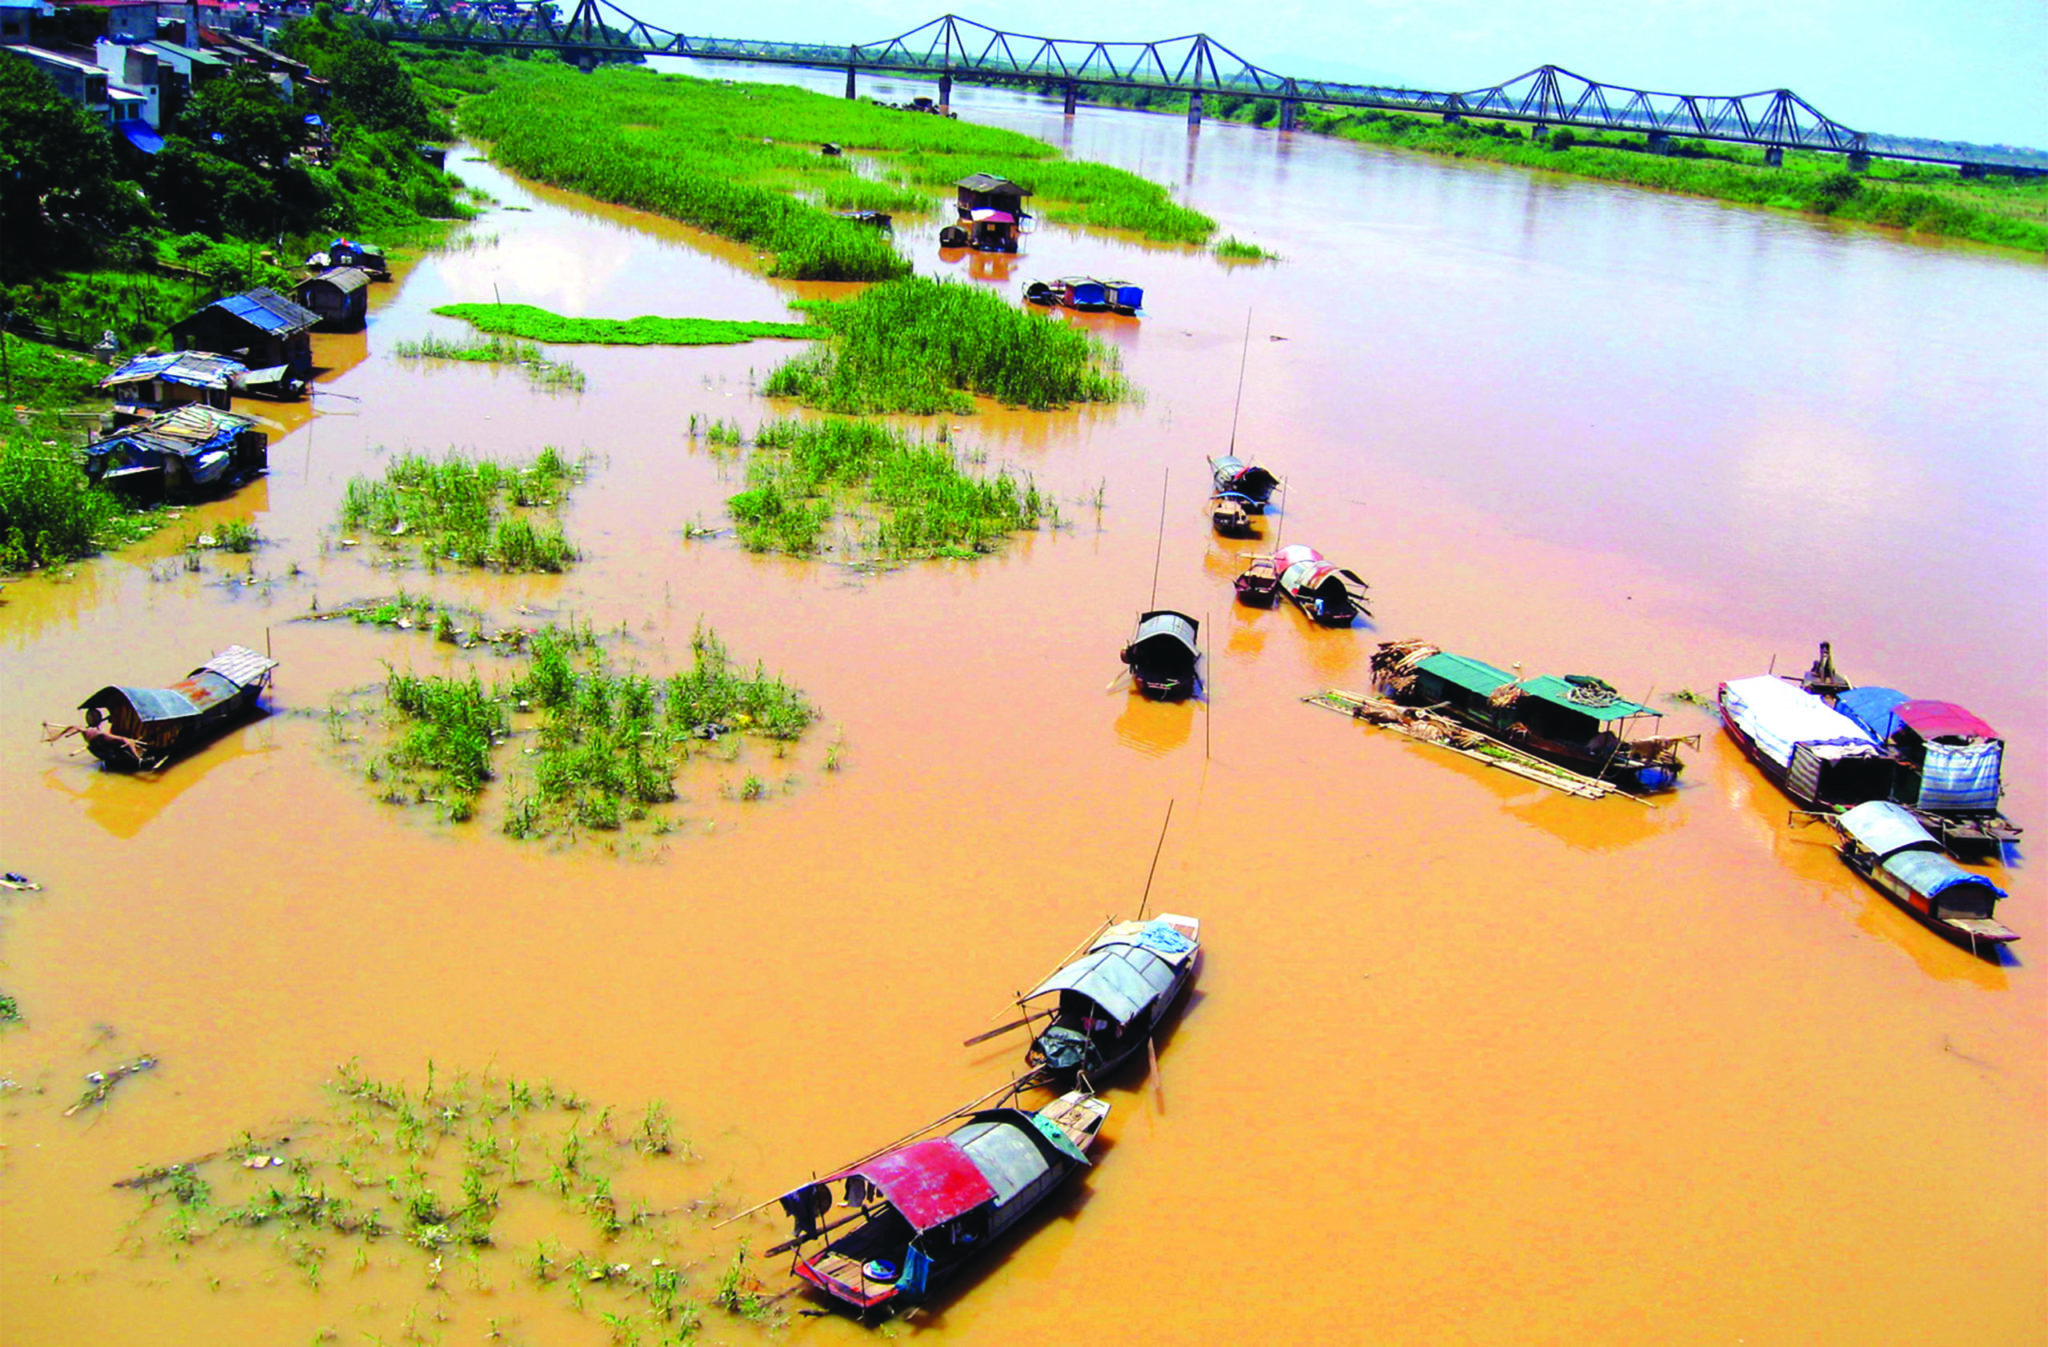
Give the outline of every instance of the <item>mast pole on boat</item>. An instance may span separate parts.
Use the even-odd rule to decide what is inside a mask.
[[[1138,912],[1138,919],[1142,920],[1149,905],[1149,896],[1157,866],[1170,823],[1175,801],[1170,798],[1168,807],[1148,873],[1140,908]]]
[[[1163,533],[1170,480],[1170,464],[1163,473],[1162,482],[1162,499],[1155,551],[1155,565],[1152,578],[1151,596],[1147,606],[1148,610],[1156,607],[1156,597],[1157,583],[1163,551]]]
[[[1240,373],[1235,402],[1233,408],[1233,416],[1228,453],[1235,456],[1235,441],[1245,379],[1245,372],[1248,359],[1249,334],[1251,325],[1252,311],[1248,306],[1241,350]]]

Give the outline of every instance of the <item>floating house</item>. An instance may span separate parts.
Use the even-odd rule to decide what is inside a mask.
[[[1119,653],[1136,688],[1144,697],[1155,700],[1177,700],[1195,693],[1200,658],[1199,621],[1188,615],[1171,610],[1150,610],[1139,615],[1131,638]]]
[[[1022,205],[1031,192],[1010,180],[986,173],[977,173],[956,182],[958,223],[942,232],[941,244],[970,247],[976,250],[1015,253],[1018,249],[1022,221],[1029,218]]]
[[[113,395],[116,423],[129,422],[185,405],[199,404],[224,412],[229,410],[236,380],[248,371],[241,361],[198,351],[181,351],[168,354],[147,355],[133,358],[99,382],[100,389]]]
[[[1726,732],[1773,782],[1804,807],[1831,812],[1868,802],[1892,800],[1901,761],[1862,726],[1809,691],[1785,679],[1769,674],[1727,681],[1719,687],[1717,698]]]
[[[266,470],[268,437],[251,420],[197,402],[146,419],[86,446],[85,467],[88,479],[155,497],[186,496],[237,483]]]
[[[310,332],[320,323],[322,315],[269,289],[261,288],[216,301],[173,326],[172,333],[182,346],[232,354],[254,369],[282,366],[301,379],[310,377],[312,366]]]
[[[2003,741],[1995,729],[1966,708],[1951,702],[1912,698],[1894,688],[1862,687],[1839,692],[1835,708],[1895,752],[1904,765],[1895,786],[1894,797],[1948,845],[1997,845],[2020,840],[2021,829],[2001,814]]]
[[[83,727],[67,727],[48,737],[52,742],[72,732],[80,735],[89,751],[110,770],[151,770],[212,737],[229,723],[257,709],[258,698],[271,679],[276,662],[243,646],[231,646],[169,688],[142,688],[112,685],[100,689],[79,705],[85,713]]]
[[[319,315],[321,327],[326,330],[358,330],[366,324],[370,274],[358,267],[334,267],[304,281],[297,287],[296,298],[299,304]]]

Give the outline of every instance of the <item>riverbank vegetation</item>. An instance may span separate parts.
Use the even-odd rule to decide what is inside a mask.
[[[126,545],[154,531],[163,522],[163,511],[138,507],[88,480],[75,447],[79,437],[78,425],[58,413],[93,398],[103,369],[94,362],[8,334],[0,334],[0,369],[5,371],[8,416],[0,429],[0,572],[17,572],[85,557],[106,548]]]
[[[743,1313],[742,1296],[761,1306],[746,1317],[776,1317],[747,1267],[744,1247],[722,1247],[695,1217],[718,1208],[713,1195],[689,1197],[686,1166],[699,1158],[663,1101],[607,1107],[552,1081],[499,1073],[449,1073],[428,1062],[423,1084],[377,1078],[353,1061],[338,1067],[307,1116],[241,1135],[205,1153],[150,1166],[115,1184],[139,1205],[123,1244],[133,1257],[165,1256],[200,1275],[193,1254],[267,1249],[284,1274],[333,1298],[335,1321],[313,1341],[428,1342],[455,1335],[479,1341],[506,1338],[500,1289],[532,1287],[557,1311],[588,1325],[589,1343],[685,1344],[696,1338],[710,1315]],[[236,1290],[208,1261],[207,1284]]]
[[[761,427],[747,463],[746,489],[727,501],[741,544],[748,549],[806,556],[832,550],[848,560],[893,562],[936,556],[970,557],[993,551],[1011,533],[1034,528],[1057,508],[1028,477],[1021,482],[1006,470],[989,477],[969,472],[949,443],[921,441],[878,423],[833,418],[820,422],[776,421]]]
[[[471,821],[487,784],[499,778],[499,749],[515,739],[525,742],[506,774],[498,829],[511,838],[573,837],[586,832],[617,833],[637,825],[654,836],[673,831],[678,821],[667,807],[684,799],[676,779],[694,761],[703,760],[697,786],[740,801],[759,800],[774,787],[741,761],[748,738],[770,744],[777,760],[808,730],[818,714],[801,691],[758,663],[750,670],[738,663],[717,633],[701,625],[693,636],[691,666],[664,677],[611,667],[605,644],[589,627],[548,625],[490,645],[495,654],[526,659],[523,671],[486,683],[478,672],[421,675],[394,669],[386,679],[381,700],[356,708],[381,725],[381,746],[361,763],[363,776],[387,804],[432,806],[444,820]],[[336,705],[329,726],[337,743],[353,742],[346,728],[354,710]],[[434,629],[442,639],[458,640],[438,617]]]
[[[823,410],[848,414],[895,412],[924,414],[972,412],[974,393],[1014,406],[1043,410],[1084,402],[1120,401],[1131,394],[1114,349],[1086,330],[1015,307],[985,288],[915,277],[876,286],[847,301],[805,301],[795,305],[830,336],[821,348],[792,358],[772,373],[762,391]]]
[[[908,264],[873,227],[835,217],[831,210],[862,209],[928,214],[956,180],[979,170],[1012,178],[1036,193],[1031,208],[1047,220],[1128,230],[1161,242],[1201,243],[1214,231],[1214,221],[1173,201],[1165,188],[1117,168],[1063,159],[1056,147],[1014,132],[831,97],[785,86],[718,82],[617,66],[585,76],[552,61],[434,54],[415,55],[411,67],[422,82],[442,88],[468,132],[492,144],[492,156],[517,172],[608,201],[669,216],[764,250],[770,274],[800,279],[877,280],[908,274]],[[827,142],[843,147],[839,156],[820,153]]]
[[[1445,122],[1438,117],[1306,104],[1299,109],[1298,129],[1404,150],[1506,164],[1874,225],[2034,252],[2048,252],[2048,179],[1998,175],[1968,180],[1952,168],[1874,159],[1865,172],[1851,172],[1843,155],[1787,150],[1781,166],[1768,166],[1760,148],[1700,140],[1673,139],[1662,154],[1651,152],[1641,134],[1560,129],[1534,137],[1527,126],[1495,121]],[[1226,96],[1205,100],[1205,116],[1268,126],[1279,124],[1277,100]],[[1187,95],[1096,88],[1091,100],[1181,116],[1188,107]]]
[[[514,465],[452,453],[438,460],[412,450],[390,460],[381,479],[353,478],[346,486],[339,516],[340,530],[377,534],[380,547],[396,561],[415,553],[432,570],[442,563],[515,572],[560,572],[578,556],[556,521],[564,499],[583,471],[550,445],[528,464]]]
[[[650,345],[692,345],[735,344],[765,338],[810,339],[820,335],[817,328],[796,323],[643,316],[630,319],[567,317],[531,305],[460,303],[436,307],[435,314],[461,319],[487,334],[554,344]]]

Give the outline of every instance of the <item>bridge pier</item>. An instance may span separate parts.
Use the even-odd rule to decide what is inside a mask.
[[[1671,151],[1671,138],[1667,133],[1659,132],[1646,133],[1645,148],[1648,153],[1659,155],[1668,155]]]
[[[1774,145],[1765,148],[1764,161],[1767,167],[1778,168],[1783,166],[1784,147]]]
[[[1543,139],[1548,133],[1549,128],[1545,123],[1538,121],[1532,124],[1529,138],[1533,141]]]
[[[939,85],[938,105],[942,113],[950,110],[950,97],[953,85],[953,77],[949,71],[941,74]]]
[[[1852,153],[1847,156],[1847,166],[1849,171],[1853,173],[1863,173],[1868,171],[1871,161],[1871,156],[1866,153]]]
[[[1190,102],[1187,117],[1187,125],[1191,128],[1199,128],[1203,115],[1203,95],[1201,91],[1197,90],[1190,95]]]
[[[1446,125],[1453,125],[1460,124],[1464,120],[1462,115],[1456,112],[1446,111],[1441,116],[1442,123]]]
[[[1070,82],[1064,86],[1063,109],[1063,115],[1067,118],[1074,118],[1077,114],[1078,85]]]
[[[1279,119],[1279,130],[1284,131],[1292,131],[1297,128],[1300,103],[1293,99],[1285,99],[1280,102]]]
[[[1986,165],[1966,163],[1958,166],[1959,175],[1963,180],[1981,180],[1987,177]]]
[[[856,72],[855,67],[849,65],[846,69],[845,92],[845,99],[854,100],[858,97],[857,89]]]

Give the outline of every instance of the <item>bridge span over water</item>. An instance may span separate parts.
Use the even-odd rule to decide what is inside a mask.
[[[861,73],[937,79],[941,105],[949,101],[953,79],[1055,86],[1064,90],[1066,113],[1074,115],[1080,89],[1102,86],[1189,95],[1189,124],[1200,124],[1205,95],[1271,99],[1280,129],[1292,129],[1302,104],[1524,122],[1541,130],[1558,127],[1643,134],[1653,149],[1677,137],[1755,145],[1774,163],[1786,148],[1841,153],[1857,166],[1875,157],[1955,165],[1966,172],[2048,173],[2048,150],[1942,141],[1859,131],[1830,119],[1788,88],[1738,95],[1699,95],[1651,91],[1593,81],[1556,66],[1544,66],[1492,87],[1460,92],[1439,92],[1294,78],[1259,67],[1205,34],[1147,42],[1108,42],[1040,37],[999,30],[948,14],[886,41],[849,46],[689,36],[646,23],[607,0],[577,0],[566,19],[554,3],[457,5],[451,0],[338,0],[334,8],[390,26],[393,37],[426,44],[555,51],[584,63],[654,55],[845,70],[849,98]]]

